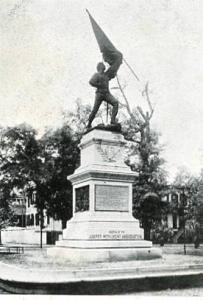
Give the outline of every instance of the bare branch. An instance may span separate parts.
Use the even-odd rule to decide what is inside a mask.
[[[127,105],[118,100],[120,106],[124,108],[127,108]]]
[[[143,124],[143,120],[141,119],[139,111],[137,111],[137,108],[133,110],[133,112],[135,115],[138,121],[137,122],[139,126],[142,124]]]
[[[125,107],[135,126],[135,133],[136,133],[140,132],[141,136],[146,129],[148,133],[149,129],[150,131],[149,122],[153,115],[154,111],[150,100],[149,93],[148,82],[146,83],[144,91],[143,90],[142,95],[146,100],[148,104],[149,108],[149,113],[147,110],[145,114],[140,106],[137,106],[132,112],[127,98],[127,97],[124,92],[123,88],[120,83],[118,76],[116,76],[118,86],[122,95],[124,99],[126,104],[121,103],[120,102],[121,106]],[[136,143],[139,143],[137,140]]]
[[[148,86],[149,88],[149,83],[147,82],[145,86],[145,88],[143,92],[142,93],[143,98],[145,96],[147,97],[145,97],[148,104],[150,110],[150,114],[149,118],[150,120],[153,114],[154,110],[151,103],[149,95],[149,90]]]
[[[149,116],[149,120],[152,118],[154,111],[155,110],[152,110],[150,115]]]
[[[142,143],[138,140],[134,140],[132,141],[138,144]]]
[[[140,106],[137,106],[137,109],[144,120],[146,123],[148,121],[147,118],[142,109]]]

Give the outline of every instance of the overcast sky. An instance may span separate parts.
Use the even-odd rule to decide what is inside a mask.
[[[136,72],[143,83],[149,81],[152,101],[155,105],[155,113],[153,117],[153,126],[163,135],[161,140],[165,145],[165,155],[171,175],[179,165],[184,165],[193,172],[198,172],[203,164],[203,61],[202,57],[203,49],[203,0],[195,0],[94,0],[1,0],[0,5],[0,125],[11,125],[24,122],[29,123],[41,131],[47,126],[60,124],[62,110],[72,108],[75,100],[80,97],[84,103],[93,103],[94,92],[87,82],[95,70],[95,66],[101,57],[85,8],[89,9],[93,16]],[[127,84],[126,92],[132,105],[144,105],[143,100],[139,99],[138,85],[124,63],[120,69],[118,74],[122,82]],[[112,81],[111,86],[116,86],[116,82]]]

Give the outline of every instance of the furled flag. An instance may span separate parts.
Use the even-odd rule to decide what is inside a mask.
[[[122,57],[123,59],[122,53],[115,48],[115,47],[94,19],[91,15],[88,10],[87,10],[95,36],[97,40],[101,53],[102,51],[104,61],[108,63],[111,67],[110,67],[108,72],[111,73],[111,77],[114,78],[116,75],[119,68],[122,63]]]

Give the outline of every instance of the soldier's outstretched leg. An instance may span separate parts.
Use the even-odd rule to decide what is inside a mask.
[[[113,108],[112,110],[111,123],[112,124],[116,124],[116,117],[118,112],[118,108],[119,104],[118,101],[114,96],[109,93],[106,97],[106,99],[105,99],[107,103],[111,104]]]
[[[93,121],[97,113],[102,102],[102,95],[100,93],[96,93],[95,100],[95,102],[92,110],[89,116],[88,121],[87,128],[91,128],[92,121]]]

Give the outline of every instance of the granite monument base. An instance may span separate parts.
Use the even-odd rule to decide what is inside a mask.
[[[124,260],[151,259],[161,257],[161,250],[152,248],[152,242],[143,239],[143,229],[140,228],[139,221],[132,216],[132,187],[136,174],[124,162],[125,149],[126,141],[121,133],[98,129],[94,129],[84,135],[80,144],[81,152],[81,166],[68,178],[73,183],[73,218],[67,222],[67,227],[63,232],[63,236],[62,240],[58,241],[54,247],[48,249],[48,255],[78,263],[93,262],[120,261]]]
[[[48,254],[60,260],[67,260],[73,263],[81,264],[91,262],[108,262],[132,260],[144,260],[158,258],[161,256],[160,249],[152,248],[152,242],[150,241],[143,240],[142,230],[139,226],[139,222],[135,219],[127,212],[126,213],[120,212],[82,212],[77,214],[67,223],[67,227],[63,232],[63,240],[56,242],[55,247],[47,249]]]

